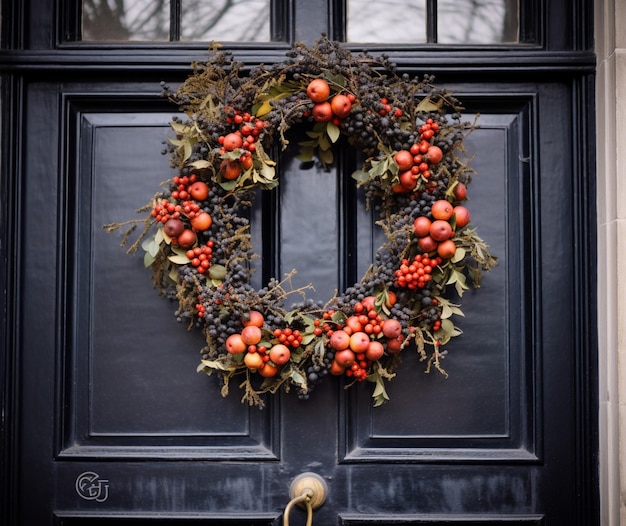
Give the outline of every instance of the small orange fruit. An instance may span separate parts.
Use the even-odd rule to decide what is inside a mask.
[[[467,197],[467,188],[465,184],[460,182],[458,182],[455,186],[453,192],[456,201],[462,201],[466,199]]]
[[[327,81],[321,78],[317,78],[312,80],[307,87],[307,95],[312,101],[317,103],[325,101],[329,97],[330,93],[330,87]]]
[[[342,94],[336,94],[331,100],[331,108],[334,115],[341,119],[345,118],[349,115],[351,110],[352,104],[348,97]]]
[[[188,189],[189,193],[195,200],[200,201],[207,199],[209,192],[209,188],[207,184],[201,181],[195,181]]]
[[[262,327],[264,323],[264,317],[262,313],[258,311],[254,310],[250,310],[249,312],[242,320],[243,325],[245,326],[254,325],[252,326]]]
[[[461,205],[457,205],[454,209],[455,218],[456,224],[456,228],[462,228],[470,223],[470,214],[469,210],[465,207]]]
[[[192,230],[188,229],[184,229],[177,237],[177,242],[180,247],[185,249],[190,248],[195,244],[197,240],[197,236]]]
[[[262,376],[267,378],[275,376],[278,372],[278,368],[274,366],[269,363],[265,363],[265,365],[259,369],[258,370],[257,372]]]
[[[321,102],[314,105],[312,111],[312,116],[316,122],[329,122],[333,117],[333,113],[330,102]]]
[[[262,337],[262,332],[260,328],[254,325],[251,325],[244,327],[241,333],[241,337],[246,345],[256,345],[261,341]]]
[[[351,349],[344,349],[346,350],[338,351],[335,355],[334,361],[338,362],[338,365],[345,368],[351,366],[354,362],[356,358],[354,353]]]
[[[430,146],[427,151],[428,161],[433,164],[436,164],[440,162],[443,158],[443,153],[441,149],[437,146]]]
[[[340,376],[345,373],[345,367],[340,365],[336,360],[332,360],[331,365],[329,369],[329,373],[332,375],[336,376]]]
[[[240,354],[246,351],[247,345],[243,340],[241,334],[236,333],[229,336],[225,342],[226,350],[231,354]]]
[[[454,233],[451,226],[449,222],[444,220],[437,220],[432,223],[430,230],[430,235],[434,240],[439,242],[444,241],[452,237]]]
[[[354,332],[350,337],[350,349],[356,353],[362,353],[366,351],[371,341],[368,334],[364,332]]]
[[[432,215],[435,219],[444,220],[449,220],[452,216],[454,212],[452,204],[448,201],[444,199],[441,199],[434,202],[431,208]]]
[[[437,248],[437,253],[441,258],[446,259],[453,257],[456,251],[456,245],[454,241],[450,239],[440,242]]]
[[[413,155],[407,150],[400,150],[394,155],[394,159],[398,167],[401,172],[408,170],[410,170],[413,165]]]
[[[220,166],[220,171],[224,179],[228,180],[232,180],[236,179],[240,176],[242,171],[240,162],[237,160],[223,160]]]
[[[212,224],[212,219],[211,215],[206,212],[201,212],[193,217],[190,222],[194,230],[198,232],[202,232],[210,228]]]
[[[282,365],[288,362],[290,358],[291,353],[288,347],[282,344],[276,344],[270,349],[269,354],[270,359],[274,364],[278,365]]]
[[[382,343],[378,341],[371,341],[365,353],[368,360],[373,361],[379,360],[384,354],[384,347]]]
[[[437,242],[430,235],[419,238],[418,243],[419,248],[424,252],[427,253],[434,251],[437,247]]]
[[[393,354],[397,353],[401,351],[403,346],[403,340],[402,336],[397,338],[392,338],[387,340],[387,345],[386,345],[388,353]]]
[[[400,184],[408,190],[413,190],[417,185],[417,175],[410,170],[405,171],[400,173],[399,178]]]
[[[232,151],[243,146],[243,138],[237,133],[228,133],[224,138],[223,146],[226,151]]]
[[[382,327],[382,331],[384,335],[388,338],[398,338],[402,333],[402,324],[398,320],[393,318],[388,318],[390,319],[385,320]]]
[[[417,237],[423,237],[429,235],[429,233],[432,222],[428,217],[424,216],[419,216],[414,220],[413,225],[414,232]]]
[[[251,369],[259,369],[263,367],[265,362],[264,363],[263,357],[260,353],[256,352],[253,353],[247,352],[244,358],[244,362],[247,367]]]
[[[332,334],[329,339],[329,344],[331,348],[337,351],[343,350],[348,348],[350,343],[350,335],[346,332],[342,330],[335,330]]]

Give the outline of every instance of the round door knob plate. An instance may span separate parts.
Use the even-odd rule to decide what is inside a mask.
[[[290,498],[292,499],[305,494],[309,496],[309,502],[313,510],[315,510],[322,506],[326,499],[328,492],[328,487],[326,481],[320,476],[315,473],[309,472],[298,475],[292,482],[290,488]],[[305,503],[300,501],[299,505],[305,508]]]

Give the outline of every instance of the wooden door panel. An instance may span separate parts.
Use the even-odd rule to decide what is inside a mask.
[[[169,516],[163,514],[159,517],[151,517],[140,514],[122,513],[117,514],[112,513],[107,516],[93,515],[88,513],[82,514],[55,513],[55,526],[153,526],[165,525],[170,526],[187,526],[200,524],[208,526],[276,526],[276,517],[263,519],[257,515],[250,517],[243,516],[239,518],[209,517],[202,514],[190,514],[186,519],[182,513]]]
[[[221,398],[216,380],[194,372],[203,342],[200,331],[187,331],[174,317],[174,303],[158,296],[152,286],[149,272],[144,268],[142,250],[130,256],[119,246],[124,232],[107,233],[102,226],[112,222],[138,218],[132,211],[146,204],[147,188],[157,189],[159,184],[168,177],[167,159],[160,154],[171,114],[146,111],[124,111],[128,97],[88,104],[69,96],[65,109],[69,118],[67,144],[79,144],[77,154],[68,159],[68,202],[66,222],[69,226],[68,253],[76,254],[69,266],[68,285],[75,287],[72,304],[68,304],[63,333],[68,335],[68,343],[62,344],[66,386],[64,410],[65,432],[61,457],[88,456],[107,457],[186,456],[198,458],[221,458],[276,459],[275,436],[269,428],[267,415],[240,404],[237,397]],[[215,399],[209,406],[205,400],[213,395]],[[101,112],[106,104],[109,113]]]
[[[456,518],[448,515],[445,516],[433,517],[424,516],[411,518],[402,518],[393,516],[381,516],[372,520],[365,520],[361,518],[352,516],[341,516],[339,524],[343,526],[390,525],[417,526],[452,526],[456,525],[471,526],[540,526],[545,524],[543,517],[539,515],[517,516],[500,516],[487,515],[477,516],[470,518],[466,516]]]
[[[532,100],[513,98],[494,110],[493,99],[473,99],[468,103],[480,114],[479,127],[466,140],[467,156],[472,158],[470,165],[477,171],[469,188],[468,206],[472,215],[472,223],[499,261],[496,268],[484,276],[480,290],[469,290],[458,300],[466,316],[454,320],[465,333],[446,345],[449,355],[441,364],[449,375],[447,379],[433,368],[428,375],[424,374],[425,366],[414,350],[403,354],[402,364],[388,390],[391,400],[381,410],[373,409],[367,399],[350,398],[347,405],[356,409],[347,412],[345,461],[382,461],[401,458],[409,462],[429,462],[441,460],[499,461],[503,459],[534,461],[536,448],[533,416],[540,394],[533,391],[534,379],[531,326],[523,326],[523,320],[530,317],[529,291],[522,287],[532,271],[531,262],[521,256],[529,251],[531,217],[529,213],[535,206],[524,187],[533,175],[522,160],[530,154],[523,149],[529,143],[533,117]]]

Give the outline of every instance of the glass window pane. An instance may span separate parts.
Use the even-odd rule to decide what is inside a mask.
[[[170,0],[83,0],[82,23],[82,41],[169,41]]]
[[[437,18],[438,32],[438,43],[451,44],[489,44],[518,43],[518,0],[438,0]]]
[[[347,41],[362,43],[424,43],[426,39],[426,15],[425,0],[408,2],[401,0],[347,0]]]
[[[181,0],[182,21],[181,28],[182,40],[191,41],[247,42],[270,42],[270,0]]]

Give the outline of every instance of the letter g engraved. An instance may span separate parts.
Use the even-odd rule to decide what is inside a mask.
[[[94,500],[97,502],[103,502],[108,499],[109,481],[107,480],[101,479],[99,475],[93,472],[83,472],[76,480],[75,487],[77,492],[80,497],[86,500]]]

